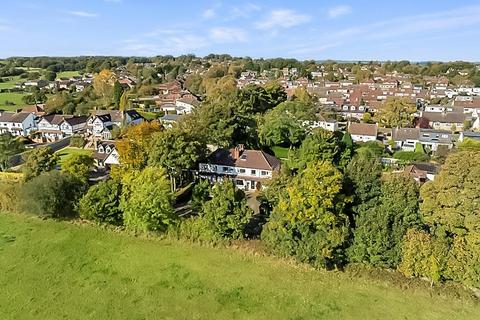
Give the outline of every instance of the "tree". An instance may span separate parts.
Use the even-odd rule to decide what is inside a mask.
[[[301,261],[310,263],[317,267],[331,268],[342,265],[345,261],[345,249],[349,232],[349,224],[348,219],[344,212],[346,201],[342,191],[342,175],[331,163],[324,161],[308,163],[306,169],[294,178],[284,194],[280,194],[279,204],[274,207],[272,214],[262,232],[262,238],[270,250],[281,255],[292,255]]]
[[[123,91],[123,92],[120,98],[119,103],[119,110],[122,112],[124,112],[129,109],[129,102],[130,104],[128,97],[127,91]]]
[[[408,229],[417,227],[421,225],[421,218],[418,212],[418,187],[415,181],[409,177],[401,175],[393,175],[381,184],[381,195],[379,198],[372,200],[376,202],[374,205],[360,207],[361,209],[355,219],[354,239],[352,246],[349,250],[350,261],[370,264],[374,266],[394,268],[399,264],[401,257],[401,253],[403,242],[403,238]]]
[[[116,107],[119,108],[120,104],[121,98],[124,92],[124,90],[121,84],[117,81],[114,82],[113,91],[113,101]]]
[[[383,124],[388,127],[407,127],[412,125],[413,115],[416,111],[416,105],[408,100],[403,98],[388,98],[383,108],[380,109],[377,116],[377,121]]]
[[[301,87],[297,87],[294,91],[293,96],[294,97],[292,97],[294,101],[298,101],[306,105],[313,105],[314,101],[313,102],[313,98],[306,89],[307,88]]]
[[[95,94],[99,96],[103,101],[104,106],[109,106],[113,98],[114,85],[116,81],[116,77],[114,73],[110,70],[104,69],[99,73],[94,76],[93,85],[94,90]]]
[[[53,71],[46,71],[44,76],[45,78],[45,80],[50,81],[54,81],[56,78],[56,73]]]
[[[77,180],[69,175],[63,174],[57,171],[50,172],[42,172],[37,176],[33,177],[22,185],[19,191],[19,198],[21,202],[21,208],[23,212],[43,216],[57,218],[75,216],[75,203],[81,195],[82,189]]]
[[[177,218],[172,206],[173,197],[170,191],[170,185],[165,169],[159,168],[147,167],[128,181],[128,185],[123,191],[122,201],[123,217],[125,226],[133,230],[146,232],[150,231],[165,232],[169,226],[174,225]]]
[[[57,166],[58,156],[54,153],[52,148],[48,146],[36,148],[24,154],[24,163],[22,167],[23,172],[26,180],[29,180],[39,175],[43,172],[47,172],[52,170]]]
[[[232,180],[226,179],[214,185],[211,194],[211,200],[207,201],[202,205],[202,209],[197,219],[201,220],[204,227],[204,238],[209,239],[237,239],[245,237],[245,228],[252,216],[252,211],[248,206],[243,191],[236,188]]]
[[[88,176],[91,168],[92,168],[94,161],[91,155],[84,154],[72,154],[66,158],[62,165],[62,172],[67,173],[76,178],[80,181],[86,184],[88,181]]]
[[[87,193],[83,196],[79,202],[79,213],[82,218],[102,223],[107,223],[117,225],[122,225],[122,212],[120,208],[121,189],[121,184],[114,180],[108,180],[106,181],[102,181],[90,188]]]
[[[0,134],[0,171],[4,171],[11,166],[11,160],[12,156],[21,152],[24,150],[24,146],[19,140],[14,137],[9,133]]]
[[[457,146],[458,150],[463,151],[480,151],[480,141],[474,139],[468,138],[466,138]]]
[[[119,153],[119,161],[124,170],[141,170],[146,166],[148,159],[148,152],[153,133],[163,130],[162,126],[156,121],[150,122],[143,122],[137,125],[132,126],[128,126],[121,140],[117,141],[116,147]]]
[[[457,235],[461,236],[470,233],[476,233],[480,234],[480,204],[478,197],[480,190],[480,153],[471,151],[462,151],[448,156],[444,165],[438,176],[431,182],[424,185],[421,190],[421,196],[422,202],[420,208],[425,220],[434,233],[442,234]]]
[[[266,113],[260,120],[258,131],[259,137],[262,143],[268,146],[280,145],[287,146],[297,145],[303,140],[306,135],[306,128],[302,126],[301,121],[315,120],[315,111],[313,107],[304,104],[300,102],[284,102]]]

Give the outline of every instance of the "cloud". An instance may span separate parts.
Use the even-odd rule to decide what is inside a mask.
[[[246,42],[247,40],[247,35],[245,31],[241,29],[236,28],[220,27],[216,27],[218,28],[213,28],[209,30],[209,34],[211,39],[216,42],[222,43],[241,42]]]
[[[215,17],[216,16],[216,12],[214,8],[209,8],[205,10],[204,10],[202,14],[202,17],[206,19],[210,19]]]
[[[339,5],[329,9],[328,14],[329,17],[333,19],[346,15],[350,14],[352,11],[352,10],[351,6],[347,5]]]
[[[372,24],[362,25],[341,30],[331,35],[334,37],[374,39],[391,38],[407,35],[412,35],[420,33],[444,30],[450,30],[480,24],[480,6],[474,6],[459,8],[455,10],[435,12],[426,14],[402,17],[378,22]]]
[[[149,56],[170,54],[175,55],[190,53],[195,50],[208,46],[209,44],[206,38],[192,34],[186,34],[184,35],[178,35],[166,37],[158,41],[152,42],[141,41],[136,39],[127,39],[123,41],[122,51],[129,55],[142,55]]]
[[[309,22],[311,19],[311,17],[307,15],[298,13],[292,10],[286,9],[280,9],[271,11],[267,17],[263,20],[255,24],[256,29],[267,29],[288,28],[305,23]]]
[[[231,8],[230,11],[230,15],[229,19],[232,20],[240,18],[248,18],[254,12],[260,11],[261,7],[258,5],[252,3],[248,3],[241,6],[236,6]]]
[[[93,13],[84,11],[67,11],[68,14],[79,17],[92,18],[98,17],[98,15],[97,13]]]

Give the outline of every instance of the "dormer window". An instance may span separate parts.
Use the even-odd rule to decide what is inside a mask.
[[[103,147],[104,146],[100,146],[98,149],[99,154],[100,153],[104,153],[105,151]]]
[[[243,153],[240,158],[240,160],[246,161],[247,159],[247,155],[244,153]]]

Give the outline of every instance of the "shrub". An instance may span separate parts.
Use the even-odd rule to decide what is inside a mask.
[[[122,194],[122,205],[124,222],[127,227],[134,230],[143,231],[158,231],[163,232],[167,230],[169,226],[174,225],[177,218],[172,206],[173,197],[170,190],[170,182],[167,176],[166,171],[162,168],[148,167],[135,176],[129,178],[125,178],[125,181],[129,180],[124,187]]]
[[[396,159],[406,162],[419,162],[428,161],[430,158],[427,154],[415,152],[407,151],[398,151],[394,153],[393,157]]]
[[[40,175],[43,172],[47,172],[54,169],[57,163],[58,159],[57,155],[53,151],[51,147],[46,146],[44,147],[36,148],[24,154],[24,159],[25,161],[22,167],[23,172],[26,180],[29,180]]]
[[[122,225],[122,212],[120,208],[121,184],[113,180],[106,180],[108,181],[103,181],[91,187],[85,195],[81,199],[78,207],[80,216],[86,219],[102,223],[107,223],[117,225]]]
[[[83,186],[79,184],[78,180],[71,176],[63,174],[57,171],[43,173],[23,184],[19,191],[19,196],[21,208],[24,212],[42,216],[58,218],[63,217],[75,216],[75,205],[77,200],[81,195],[81,191]]]
[[[70,140],[70,146],[73,147],[79,148],[83,148],[85,144],[85,140],[82,136],[78,135],[73,135]]]

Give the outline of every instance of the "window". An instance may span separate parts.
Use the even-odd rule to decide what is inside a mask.
[[[268,175],[268,172],[266,171],[261,171],[261,175],[264,176]]]
[[[229,168],[225,166],[222,168],[223,172],[228,172]]]
[[[251,174],[253,175],[256,175],[256,170],[251,170]]]
[[[243,186],[244,185],[244,181],[242,180],[236,180],[236,185]]]
[[[247,171],[245,169],[241,168],[240,170],[239,168],[239,173],[244,173]]]

